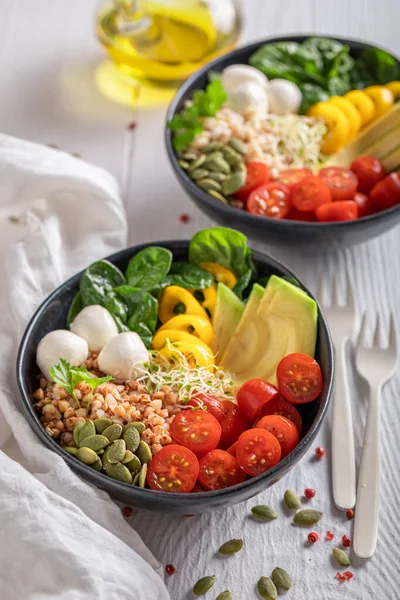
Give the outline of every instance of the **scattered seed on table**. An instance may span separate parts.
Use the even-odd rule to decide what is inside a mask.
[[[350,559],[348,555],[345,551],[337,547],[332,550],[332,555],[337,564],[341,566],[348,566],[352,563],[350,563]]]
[[[175,574],[176,573],[176,569],[172,564],[168,564],[167,566],[166,564],[165,570],[167,574],[167,575],[171,576]]]
[[[262,576],[259,580],[257,584],[257,590],[260,596],[265,600],[276,600],[278,594],[277,589],[273,581],[268,577]]]
[[[216,600],[232,600],[232,595],[230,591],[227,590],[222,592],[217,596]]]
[[[350,520],[354,518],[354,511],[352,509],[348,509],[346,512],[346,516],[348,520]]]
[[[320,459],[324,456],[325,452],[325,449],[322,447],[317,447],[315,451],[316,456]]]
[[[334,534],[332,534],[332,532],[328,530],[326,533],[325,539],[328,541],[332,541],[334,538]]]
[[[313,544],[318,541],[319,537],[317,533],[316,532],[312,532],[308,534],[308,542],[311,544]]]
[[[310,488],[306,488],[304,491],[304,495],[305,497],[310,499],[314,497],[316,493],[314,489]]]
[[[263,521],[268,521],[276,519],[278,515],[275,509],[272,507],[268,505],[257,505],[259,506],[255,506],[251,509],[252,515]]]
[[[199,596],[206,594],[213,586],[215,582],[215,576],[206,576],[202,578],[194,585],[193,590],[194,595]]]
[[[128,518],[132,515],[132,508],[128,506],[124,506],[122,510],[123,515]]]
[[[301,501],[299,497],[294,491],[289,489],[285,491],[284,496],[284,502],[287,507],[288,508],[292,510],[297,510],[302,507],[301,506]]]
[[[287,571],[281,568],[277,567],[273,571],[271,577],[273,582],[278,589],[282,589],[286,591],[290,589],[292,585],[291,577]]]
[[[223,544],[219,549],[219,553],[225,555],[232,555],[237,553],[238,552],[243,549],[244,543],[242,539],[232,539]]]
[[[128,124],[127,128],[128,130],[132,130],[136,129],[137,125],[137,121],[132,121]]]
[[[10,216],[9,217],[9,221],[13,223],[19,223],[20,221],[19,217],[15,216],[16,215],[12,215]]]
[[[346,580],[349,580],[353,578],[353,573],[351,571],[347,571],[343,573],[343,577],[344,576]]]
[[[343,536],[342,537],[342,545],[345,547],[350,547],[351,543],[351,541],[349,537],[345,535]]]
[[[310,509],[306,509],[296,513],[293,518],[294,523],[299,526],[308,526],[316,524],[323,517],[323,513],[319,511]]]
[[[337,572],[335,578],[341,583],[349,580],[353,578],[353,574],[351,571],[347,571],[342,574],[339,572]]]
[[[187,223],[190,219],[189,215],[184,213],[179,216],[179,221],[182,223]]]

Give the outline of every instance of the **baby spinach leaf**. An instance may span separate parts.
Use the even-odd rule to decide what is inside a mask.
[[[174,285],[189,289],[203,289],[211,287],[214,282],[214,278],[213,275],[201,267],[187,263],[176,262],[172,264],[170,272],[163,282],[164,286]]]
[[[352,83],[359,87],[363,87],[375,84],[385,84],[391,81],[400,79],[400,67],[398,61],[391,55],[387,52],[379,48],[368,48],[363,51],[355,62],[355,66],[352,72]]]
[[[240,277],[235,286],[234,286],[232,291],[241,299],[243,298],[243,294],[245,290],[248,286],[252,277],[252,270],[250,269]]]
[[[108,292],[103,300],[102,305],[110,312],[114,319],[118,318],[122,323],[126,323],[128,319],[128,311],[126,303],[120,298],[114,290]]]
[[[151,350],[152,346],[153,333],[147,325],[143,323],[137,323],[133,316],[129,323],[129,327],[130,331],[136,332],[140,337],[147,349]]]
[[[147,291],[127,285],[116,287],[114,291],[123,299],[126,304],[128,312],[128,326],[130,330],[135,331],[142,337],[144,343],[149,347],[149,335],[150,337],[150,345],[152,336],[156,329],[158,313],[158,301]]]
[[[172,261],[173,256],[171,251],[161,247],[153,246],[144,249],[134,256],[129,263],[126,272],[126,276],[129,286],[138,287],[142,289],[149,290],[155,288],[165,277],[169,271]]]
[[[81,292],[79,291],[75,296],[71,304],[67,317],[67,326],[69,327],[79,312],[84,308],[82,300]]]
[[[94,263],[87,268],[82,276],[80,283],[80,289],[83,306],[98,304],[103,305],[103,301],[108,292],[112,291],[113,287],[125,284],[125,278],[121,271],[108,261],[102,260]]]
[[[329,98],[329,93],[325,90],[314,84],[306,83],[299,86],[302,93],[302,102],[299,110],[300,114],[305,114],[309,108],[318,102],[323,101],[327,101]]]

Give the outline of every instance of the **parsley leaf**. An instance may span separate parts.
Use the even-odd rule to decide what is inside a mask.
[[[55,383],[67,391],[71,395],[74,397],[80,408],[80,403],[75,393],[75,388],[78,383],[83,381],[88,384],[93,392],[98,386],[113,379],[110,375],[104,377],[98,378],[95,377],[88,371],[86,366],[80,367],[73,367],[64,359],[60,358],[59,363],[56,365],[50,368],[50,374]],[[88,403],[88,410],[90,405],[90,400]]]

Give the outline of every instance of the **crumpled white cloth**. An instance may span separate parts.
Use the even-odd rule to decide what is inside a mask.
[[[135,532],[124,519],[119,509],[106,494],[77,477],[58,455],[45,448],[31,430],[20,410],[15,377],[15,361],[18,344],[27,322],[41,301],[64,280],[97,259],[125,247],[127,228],[123,206],[115,180],[106,172],[62,152],[0,134],[0,466],[0,600],[42,600],[46,598],[72,600],[168,600],[169,596],[158,570],[160,566]]]

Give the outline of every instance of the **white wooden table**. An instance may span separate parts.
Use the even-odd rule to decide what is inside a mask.
[[[129,243],[171,238],[188,238],[199,229],[212,224],[193,205],[180,188],[168,163],[163,145],[164,108],[136,113],[101,96],[93,80],[94,69],[105,55],[95,39],[93,22],[98,0],[0,0],[0,131],[78,153],[85,159],[110,170],[121,183],[130,227]],[[211,599],[224,589],[230,588],[236,600],[256,599],[254,584],[261,574],[268,575],[276,565],[283,566],[296,575],[296,586],[289,598],[333,600],[344,598],[364,600],[374,597],[397,600],[399,596],[400,523],[398,518],[400,481],[397,430],[400,422],[400,380],[398,376],[386,389],[384,400],[381,532],[376,557],[365,565],[353,563],[354,581],[340,585],[334,578],[337,569],[330,562],[324,532],[330,528],[338,536],[350,533],[350,525],[333,507],[329,485],[329,458],[315,466],[308,455],[291,475],[255,500],[225,512],[193,518],[168,517],[142,512],[130,520],[162,564],[175,564],[178,573],[167,582],[172,598],[178,600],[190,599],[189,589],[198,578],[215,571],[221,583],[206,597]],[[352,36],[380,44],[400,55],[400,1],[394,0],[245,0],[247,17],[245,40],[298,32]],[[279,252],[279,257],[313,287],[317,268],[337,270],[347,262],[355,279],[361,310],[386,312],[389,306],[400,307],[400,247],[398,229],[368,245],[348,250],[341,249],[317,257],[302,253]],[[300,492],[308,485],[317,489],[318,504],[326,513],[323,526],[317,528],[322,538],[318,547],[302,548],[307,532],[294,532],[286,522],[279,503],[286,488],[291,487]],[[271,525],[252,524],[247,518],[249,507],[257,503],[270,503],[280,508],[280,521]],[[244,535],[248,550],[239,557],[222,562],[213,556],[222,541]],[[360,455],[365,407],[362,396],[354,393],[354,411],[358,460]],[[329,427],[327,423],[319,441],[329,448]],[[133,117],[139,122],[134,133],[126,129]],[[181,212],[191,216],[187,225],[179,222]]]

